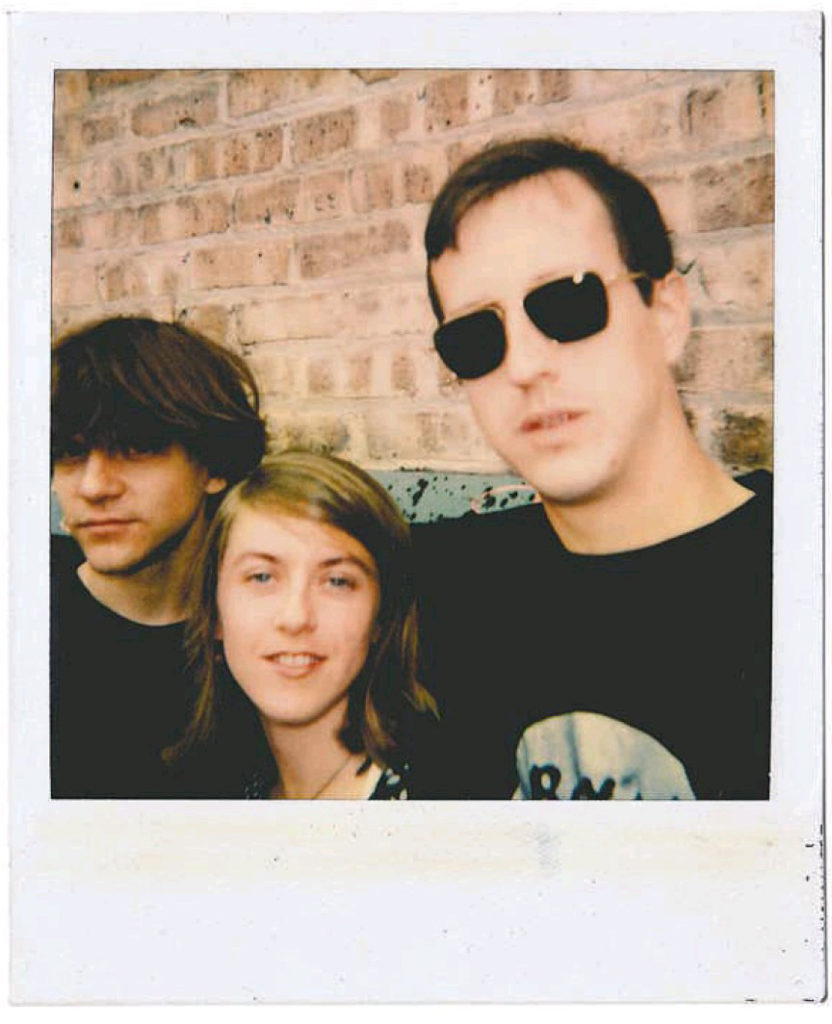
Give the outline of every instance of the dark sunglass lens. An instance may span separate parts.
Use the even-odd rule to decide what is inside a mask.
[[[572,278],[563,278],[545,284],[529,293],[524,300],[524,307],[530,319],[547,336],[561,342],[575,341],[586,338],[604,329],[608,321],[608,306],[605,286],[596,273],[587,273],[577,282]]]
[[[446,323],[435,332],[434,339],[438,353],[447,367],[461,379],[476,379],[496,369],[502,361],[505,353],[505,332],[499,315],[493,310],[482,310]]]

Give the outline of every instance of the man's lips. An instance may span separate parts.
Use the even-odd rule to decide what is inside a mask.
[[[558,430],[580,418],[584,413],[578,410],[549,410],[527,416],[521,423],[521,433],[532,433],[544,431]]]
[[[100,518],[94,518],[77,521],[74,524],[75,528],[88,529],[96,529],[117,528],[125,526],[136,521],[130,518],[106,517]]]

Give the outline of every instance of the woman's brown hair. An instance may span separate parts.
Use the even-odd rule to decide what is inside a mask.
[[[410,563],[411,551],[409,528],[392,499],[373,478],[353,464],[332,456],[297,449],[266,457],[257,469],[228,492],[218,509],[204,543],[199,567],[194,580],[186,639],[189,662],[197,688],[195,710],[182,741],[166,751],[166,760],[173,760],[210,738],[217,728],[223,687],[234,686],[215,636],[217,629],[216,597],[219,571],[232,526],[241,508],[272,510],[336,527],[360,542],[373,557],[379,577],[380,599],[376,635],[364,667],[349,690],[347,719],[340,738],[350,751],[365,751],[376,763],[386,767],[398,746],[398,727],[408,707],[435,712],[434,700],[417,680],[418,630]]]

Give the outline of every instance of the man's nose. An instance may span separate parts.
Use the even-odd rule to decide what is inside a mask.
[[[296,580],[289,583],[283,591],[275,619],[275,625],[287,633],[300,633],[313,629],[316,621],[314,600],[309,583],[304,580]]]
[[[542,376],[557,378],[560,372],[560,344],[540,331],[522,308],[510,316],[506,316],[504,323],[506,335],[506,352],[504,358],[504,367],[509,380],[519,387],[526,388],[532,385]]]
[[[89,452],[84,460],[78,488],[80,495],[90,500],[99,500],[119,495],[124,490],[124,483],[120,473],[115,458],[104,451],[99,449],[94,449]]]

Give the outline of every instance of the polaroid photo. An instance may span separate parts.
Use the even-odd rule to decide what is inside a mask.
[[[825,996],[822,545],[822,18],[808,14],[346,15],[20,15],[11,17],[11,1000],[18,1004],[821,1001]],[[170,694],[184,674],[184,603],[150,601],[175,578],[181,596],[195,578],[206,598],[186,630],[199,687]],[[395,507],[413,527],[414,564],[401,566]],[[417,595],[424,613],[419,675],[407,614]],[[262,451],[261,418],[268,427],[270,458],[215,511],[226,488],[253,470]],[[148,769],[143,736],[167,757]],[[248,373],[261,391],[253,413]]]

